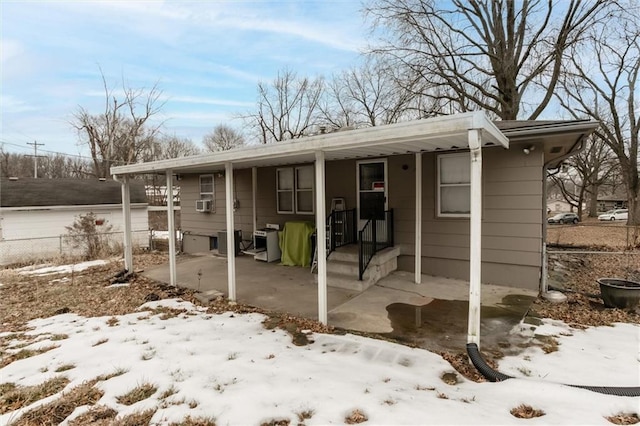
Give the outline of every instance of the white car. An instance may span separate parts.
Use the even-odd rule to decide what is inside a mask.
[[[605,213],[598,216],[598,220],[605,221],[624,220],[628,220],[628,209],[616,209],[614,210],[610,210]]]

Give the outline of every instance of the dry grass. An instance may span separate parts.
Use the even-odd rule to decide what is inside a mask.
[[[358,409],[354,409],[350,414],[346,416],[344,420],[346,424],[357,424],[362,423],[368,421],[368,418],[364,412]]]
[[[37,318],[45,318],[64,311],[88,317],[120,315],[133,312],[139,306],[145,302],[145,297],[151,293],[157,294],[160,298],[181,297],[192,301],[191,290],[177,289],[148,279],[138,274],[130,282],[129,287],[108,288],[111,278],[123,268],[121,262],[113,262],[108,264],[91,268],[73,274],[72,279],[63,285],[51,284],[52,279],[61,277],[63,275],[35,276],[20,275],[12,269],[0,270],[0,279],[4,285],[0,289],[0,331],[15,331],[23,329],[27,321]],[[146,253],[135,255],[136,269],[167,262],[167,254]]]
[[[300,412],[296,413],[297,416],[299,421],[302,422],[305,420],[311,419],[312,418],[314,414],[314,410],[308,409]]]
[[[155,385],[148,383],[143,383],[125,394],[117,397],[116,399],[118,403],[129,406],[134,404],[150,397],[157,391],[157,387]]]
[[[14,426],[50,426],[57,425],[63,421],[78,407],[86,405],[94,405],[103,395],[102,391],[94,387],[96,380],[81,384],[62,394],[61,397],[47,404],[26,412],[11,425]]]
[[[112,378],[117,377],[128,372],[128,370],[123,368],[119,368],[114,371],[114,372],[102,375],[97,377],[96,380],[101,381],[106,381]]]
[[[260,426],[286,426],[290,425],[290,419],[282,418],[284,419],[273,419],[260,423]]]
[[[640,422],[640,416],[636,413],[619,413],[612,416],[606,417],[607,420],[612,423],[618,425],[631,425],[636,424]]]
[[[172,422],[169,426],[216,426],[215,419],[211,417],[194,417],[188,416],[179,423]]]
[[[91,408],[90,410],[70,421],[68,426],[81,426],[85,425],[100,426],[104,426],[111,425],[118,413],[117,411],[109,407],[100,405]]]
[[[13,383],[0,385],[0,414],[2,414],[22,408],[42,399],[62,391],[69,382],[68,378],[59,376],[48,380],[40,384],[32,386],[17,386]]]
[[[634,247],[638,248],[640,232],[640,227],[627,226],[623,223],[619,222],[602,222],[592,219],[588,219],[578,225],[549,225],[547,228],[547,240],[548,244],[554,246],[584,248],[603,250],[621,250]]]
[[[58,367],[53,371],[58,372],[62,372],[70,370],[76,367],[74,364],[65,364]]]
[[[153,409],[150,409],[145,411],[141,412],[132,413],[132,414],[115,419],[115,421],[109,423],[109,426],[136,426],[149,425],[153,416],[157,410]]]
[[[540,298],[535,301],[532,310],[536,316],[561,320],[571,325],[582,326],[598,326],[609,325],[615,322],[640,323],[640,314],[625,310],[606,308],[602,300],[599,296],[600,290],[596,279],[604,277],[616,277],[633,280],[640,281],[640,251],[629,252],[623,255],[603,254],[574,254],[567,252],[549,255],[549,263],[550,277],[554,277],[550,284],[559,285],[567,290],[567,303],[555,304]]]
[[[13,353],[3,357],[0,361],[0,368],[3,368],[13,362],[23,359],[29,358],[46,352],[59,347],[58,345],[51,345],[36,349],[21,349],[20,351]]]
[[[510,410],[510,413],[515,417],[525,419],[529,419],[544,416],[545,412],[541,410],[536,409],[526,404],[522,404],[517,407]]]

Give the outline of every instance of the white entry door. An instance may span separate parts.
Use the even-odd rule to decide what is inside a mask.
[[[386,159],[378,159],[376,160],[365,160],[357,162],[357,202],[358,225],[359,231],[363,228],[369,219],[375,218],[377,223],[376,230],[378,242],[386,240],[387,227],[385,221],[385,212],[387,209],[387,193],[388,189],[387,180],[387,163]]]

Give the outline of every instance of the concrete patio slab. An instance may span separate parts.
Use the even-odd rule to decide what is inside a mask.
[[[423,275],[421,284],[414,284],[414,274],[397,270],[362,293],[328,286],[328,324],[344,329],[385,335],[433,350],[463,349],[466,341],[468,301],[468,282],[464,281]],[[245,304],[313,319],[317,319],[317,279],[308,268],[284,266],[279,264],[255,261],[251,256],[236,256],[236,284],[237,302]],[[484,347],[498,346],[503,347],[511,329],[523,318],[537,294],[529,290],[482,284],[481,335]],[[177,264],[177,281],[179,286],[199,290],[205,299],[210,295],[227,294],[227,258],[206,252],[201,255],[180,255]],[[169,265],[160,265],[144,271],[143,275],[162,282],[169,282]]]

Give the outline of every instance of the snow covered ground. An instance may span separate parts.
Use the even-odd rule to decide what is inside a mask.
[[[640,398],[609,396],[557,384],[562,383],[619,386],[640,386],[640,326],[631,324],[576,330],[558,322],[547,321],[534,332],[555,336],[559,343],[558,351],[546,354],[538,347],[531,347],[522,354],[500,360],[500,371],[523,378],[497,383],[475,383],[458,376],[458,383],[442,379],[443,374],[455,372],[450,365],[434,353],[377,340],[351,335],[313,335],[314,343],[303,347],[293,346],[290,335],[280,330],[267,330],[262,326],[263,316],[256,314],[210,314],[190,303],[174,299],[148,303],[140,309],[151,309],[164,306],[186,310],[179,315],[168,318],[158,311],[133,313],[116,317],[85,318],[74,314],[66,314],[30,321],[31,334],[39,340],[23,349],[34,349],[55,344],[60,346],[42,354],[13,362],[0,370],[0,383],[12,382],[18,385],[34,385],[61,374],[71,379],[67,389],[98,376],[116,372],[124,373],[96,384],[105,392],[99,403],[114,408],[121,415],[157,407],[152,424],[166,424],[190,416],[214,417],[218,425],[255,425],[279,419],[290,419],[292,424],[298,424],[298,414],[312,415],[303,423],[307,425],[343,424],[352,410],[359,410],[369,418],[364,424],[587,424],[610,424],[605,417],[623,413],[639,413]],[[119,404],[115,399],[145,382],[158,387],[153,396],[129,406]],[[528,420],[517,419],[509,411],[522,403],[545,412],[544,416]],[[58,397],[54,396],[0,416],[0,424],[7,424],[23,412]],[[67,421],[83,413],[88,407],[77,408]],[[75,366],[62,373],[53,372],[62,365]],[[162,401],[161,395],[173,387],[174,393]],[[14,349],[25,340],[14,340]]]

